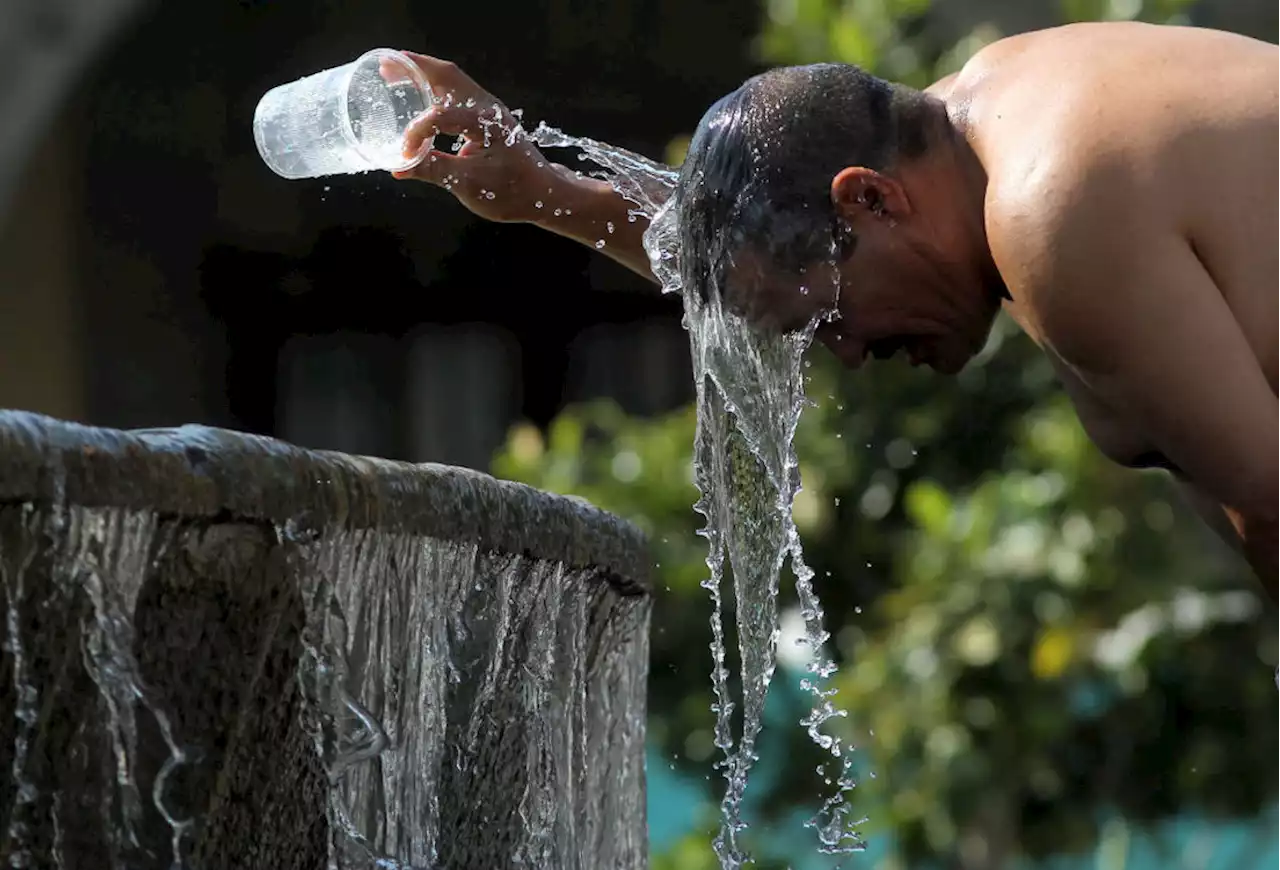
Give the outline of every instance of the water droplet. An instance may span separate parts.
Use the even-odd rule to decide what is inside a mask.
[[[539,209],[543,209],[544,205],[543,201],[539,200],[535,202],[535,208]]]
[[[604,239],[598,239],[595,244],[595,249],[601,249],[605,247],[606,243]]]

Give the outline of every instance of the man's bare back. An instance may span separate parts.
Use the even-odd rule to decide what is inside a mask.
[[[1137,198],[1144,232],[1162,232],[1186,240],[1241,325],[1275,392],[1280,393],[1280,51],[1272,44],[1217,31],[1117,23],[1079,24],[1007,38],[978,53],[953,81],[944,96],[967,129],[989,175],[988,214],[1001,214],[1001,198],[1020,200],[1028,189],[1048,207],[1073,208],[1082,197]],[[1169,464],[1135,420],[1088,386],[1050,345],[1047,349],[1093,441],[1109,457],[1129,466]],[[1043,340],[1036,305],[1052,287],[1019,286],[1006,309],[1034,339]],[[993,242],[1016,265],[1020,259],[1017,220],[987,226]],[[1138,232],[1130,209],[1115,209],[1115,220],[1098,226],[1098,232],[1124,237]]]
[[[1278,56],[1276,46],[1221,32],[1133,24],[1082,24],[1005,39],[978,53],[941,93],[988,172],[987,227],[991,250],[1014,299],[1005,309],[1050,355],[1089,435],[1107,456],[1127,466],[1166,466],[1206,497],[1249,504],[1245,511],[1275,510],[1277,424],[1277,239]],[[1231,451],[1244,449],[1254,456],[1267,441],[1271,465],[1232,468]],[[1129,360],[1147,360],[1165,372],[1125,371]],[[1197,425],[1198,417],[1214,413],[1231,414],[1216,425]],[[1253,434],[1213,436],[1234,426],[1253,427]],[[1163,392],[1166,397],[1135,406],[1134,397]],[[1186,294],[1217,297],[1188,308]],[[1205,408],[1196,404],[1197,395],[1212,398]],[[1238,532],[1242,510],[1232,507]]]

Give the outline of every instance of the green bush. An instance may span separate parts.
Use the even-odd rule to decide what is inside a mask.
[[[998,867],[1007,856],[1093,849],[1106,811],[1139,823],[1190,810],[1211,815],[1248,816],[1275,798],[1276,783],[1275,622],[1244,567],[1183,507],[1164,475],[1117,469],[1089,445],[1038,349],[1002,319],[986,351],[955,380],[888,362],[849,373],[815,350],[807,389],[818,404],[804,415],[797,436],[803,483],[794,511],[841,664],[838,701],[849,710],[848,733],[875,774],[854,793],[874,831],[892,831],[899,857],[912,867],[929,858],[956,867]],[[637,523],[652,539],[655,583],[649,733],[666,755],[711,772],[708,598],[699,585],[707,573],[691,475],[692,408],[655,420],[629,418],[608,402],[570,408],[544,433],[518,426],[493,466],[496,475],[579,496]],[[998,32],[982,26],[956,44],[931,43],[928,0],[770,0],[759,48],[771,64],[842,58],[919,86],[948,71]],[[765,821],[783,819],[824,793],[812,772],[819,757],[798,725],[786,730],[783,774],[760,805]],[[708,833],[692,836],[653,862],[656,869],[713,867]],[[1107,17],[1120,4],[1078,0],[1061,4],[1070,19]],[[1145,3],[1135,12],[1164,20],[1183,4]]]

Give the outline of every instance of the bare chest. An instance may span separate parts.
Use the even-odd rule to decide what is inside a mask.
[[[1092,390],[1075,374],[1073,370],[1050,350],[1045,349],[1087,435],[1096,447],[1109,459],[1123,466],[1133,468],[1162,468],[1180,475],[1180,469],[1161,453],[1147,434],[1114,403]]]

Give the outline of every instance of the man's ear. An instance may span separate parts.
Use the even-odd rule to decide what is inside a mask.
[[[851,166],[841,170],[831,181],[831,198],[838,214],[852,226],[858,226],[869,220],[901,220],[911,215],[912,207],[904,189],[895,179],[865,167]]]

